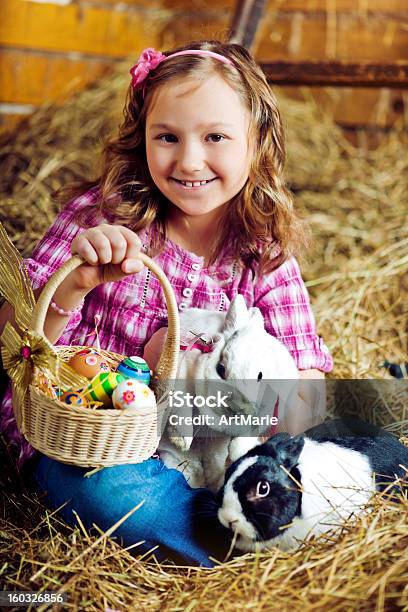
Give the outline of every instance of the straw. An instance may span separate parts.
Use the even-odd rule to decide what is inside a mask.
[[[97,535],[87,533],[78,516],[78,527],[71,531],[54,513],[46,513],[40,503],[22,484],[2,446],[4,469],[0,474],[0,487],[4,489],[0,515],[0,573],[2,589],[50,590],[67,592],[70,610],[226,611],[245,610],[316,610],[336,612],[408,609],[408,500],[401,496],[398,504],[378,494],[374,497],[366,514],[344,525],[341,535],[328,534],[291,554],[276,550],[236,557],[210,570],[149,561],[146,555],[137,556],[137,541],[131,551],[122,549],[115,540],[97,531]],[[408,433],[408,386],[395,384],[381,364],[385,359],[401,363],[407,360],[408,229],[407,224],[408,162],[406,125],[397,125],[374,151],[352,147],[338,127],[311,102],[292,101],[278,94],[288,133],[287,179],[296,196],[296,204],[312,227],[313,247],[300,264],[310,291],[319,330],[334,356],[335,368],[331,376],[340,379],[361,378],[358,389],[351,381],[343,380],[341,396],[334,390],[328,402],[346,413],[356,405],[362,418],[376,422],[407,441]],[[95,163],[102,138],[119,123],[122,101],[127,84],[126,68],[94,87],[75,96],[61,108],[45,107],[0,142],[1,219],[21,253],[27,254],[55,217],[56,209],[52,196],[53,190],[75,178],[97,176]]]

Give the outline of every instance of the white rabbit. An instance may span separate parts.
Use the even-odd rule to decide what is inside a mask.
[[[243,427],[239,422],[231,423],[229,417],[236,415],[265,416],[265,421],[273,415],[279,396],[279,421],[283,418],[285,407],[297,391],[298,370],[289,352],[284,345],[265,331],[263,318],[258,308],[247,309],[243,296],[238,294],[232,301],[227,313],[192,309],[183,312],[180,318],[182,338],[191,343],[198,337],[212,347],[208,353],[195,346],[188,351],[180,351],[178,379],[185,381],[180,389],[194,397],[208,398],[221,388],[228,396],[228,408],[221,402],[220,407],[192,406],[179,413],[181,417],[177,424],[168,423],[158,449],[161,458],[167,467],[180,469],[192,487],[206,486],[215,492],[222,483],[225,471],[230,464],[259,443],[259,436],[271,427],[266,423],[263,427]],[[199,430],[191,423],[193,416],[201,418]],[[146,344],[145,357],[150,348]],[[154,342],[154,335],[150,342]]]

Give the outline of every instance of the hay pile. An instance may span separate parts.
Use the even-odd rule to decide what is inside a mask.
[[[80,526],[71,532],[54,514],[45,511],[26,493],[17,489],[7,494],[6,513],[1,507],[0,528],[0,587],[6,589],[49,590],[67,595],[70,609],[75,610],[132,612],[193,611],[202,612],[248,610],[308,610],[341,612],[353,610],[360,612],[408,610],[408,500],[403,498],[399,504],[387,502],[378,495],[370,503],[371,514],[363,516],[352,526],[346,524],[339,539],[327,537],[307,544],[293,554],[274,550],[258,554],[248,554],[228,561],[211,570],[198,568],[181,568],[173,565],[147,563],[141,558],[135,558],[103,534],[91,537]]]
[[[237,558],[212,571],[148,565],[119,548],[113,540],[90,538],[79,525],[73,532],[44,510],[26,491],[0,451],[0,462],[8,467],[0,472],[0,488],[5,491],[0,508],[0,586],[4,589],[43,589],[67,591],[72,610],[218,610],[255,609],[375,610],[408,609],[408,500],[396,505],[377,497],[372,503],[373,513],[346,527],[338,541],[322,540],[308,545],[292,556],[278,551]],[[346,408],[354,401],[363,417],[386,426],[397,435],[408,435],[408,385],[379,380],[389,376],[379,365],[385,358],[398,362],[407,360],[408,229],[407,224],[408,163],[406,134],[402,128],[391,133],[377,150],[368,152],[353,148],[344,138],[338,128],[311,103],[294,102],[281,97],[281,110],[288,128],[288,157],[287,178],[312,229],[314,247],[301,264],[310,290],[319,328],[335,358],[333,377],[365,379],[359,387],[344,382],[338,404]],[[95,178],[98,169],[95,165],[102,139],[120,120],[120,110],[127,83],[126,69],[71,99],[62,109],[44,107],[15,132],[0,139],[0,219],[22,253],[27,256],[57,213],[51,192],[77,177]]]
[[[368,152],[353,148],[344,138],[341,132],[328,118],[322,117],[313,105],[291,102],[282,109],[287,118],[289,138],[289,156],[288,179],[297,196],[297,204],[302,205],[313,230],[314,250],[304,268],[321,333],[329,342],[336,364],[334,375],[340,378],[377,378],[382,376],[377,364],[387,356],[403,361],[407,357],[408,285],[408,161],[406,154],[408,147],[408,134],[402,129],[393,131],[378,149]]]

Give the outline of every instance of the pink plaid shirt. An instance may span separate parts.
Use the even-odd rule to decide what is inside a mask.
[[[164,249],[155,259],[167,276],[174,290],[180,311],[186,308],[195,307],[211,310],[226,311],[235,294],[242,293],[248,307],[256,306],[261,310],[267,331],[285,344],[292,355],[299,369],[317,368],[325,373],[332,369],[332,359],[326,346],[317,334],[308,294],[295,259],[291,258],[274,271],[255,281],[251,270],[242,268],[224,254],[212,267],[205,267],[203,258],[185,250],[168,239]],[[158,329],[167,325],[167,311],[160,283],[145,267],[141,272],[114,283],[107,283],[96,288],[87,295],[82,310],[71,318],[58,344],[94,345],[95,341],[95,315],[100,314],[99,338],[102,348],[126,355],[142,355],[145,344]],[[97,197],[94,189],[68,204],[36,247],[30,259],[26,260],[27,269],[34,289],[43,286],[55,270],[71,256],[70,247],[75,236],[83,230],[72,220],[75,213],[81,208],[94,203]],[[7,391],[0,412],[0,430],[17,452],[19,467],[35,452],[17,431],[12,411],[10,390]],[[158,231],[152,228],[139,233],[143,250],[148,251],[150,231]],[[95,218],[94,226],[104,220]]]

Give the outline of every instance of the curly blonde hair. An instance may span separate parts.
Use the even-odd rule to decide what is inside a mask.
[[[243,187],[227,205],[220,225],[219,237],[212,250],[209,263],[214,263],[227,242],[233,258],[260,274],[272,271],[292,255],[297,255],[307,243],[307,234],[303,223],[294,209],[292,195],[285,185],[283,174],[285,158],[284,131],[276,100],[264,74],[251,55],[243,46],[212,40],[193,42],[163,54],[170,55],[178,51],[196,49],[213,51],[231,59],[233,67],[209,56],[183,55],[169,59],[150,72],[145,82],[145,98],[140,87],[136,89],[129,86],[124,111],[124,118],[117,135],[109,140],[104,147],[101,177],[94,183],[85,182],[63,191],[65,200],[81,193],[87,188],[98,185],[98,209],[106,218],[137,232],[155,222],[159,227],[158,238],[151,248],[151,254],[159,252],[166,237],[166,221],[169,208],[167,200],[153,182],[148,169],[145,151],[145,124],[150,101],[160,86],[176,79],[204,80],[215,73],[223,78],[238,94],[251,115],[249,138],[254,146],[248,179]],[[78,216],[78,222],[84,224],[90,213],[89,207]]]

